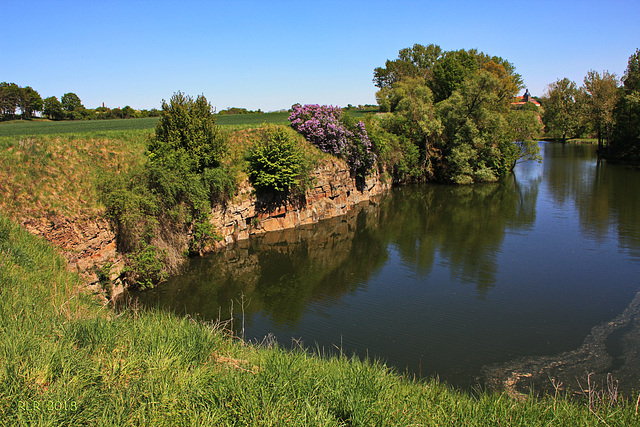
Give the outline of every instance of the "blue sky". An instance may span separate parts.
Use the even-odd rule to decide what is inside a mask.
[[[88,109],[104,104],[109,107],[158,108],[178,90],[190,95],[204,94],[218,110],[234,106],[269,111],[286,108],[297,102],[339,105],[375,104],[374,68],[397,56],[399,50],[417,43],[425,45],[434,43],[446,50],[475,48],[488,54],[500,56],[514,64],[532,95],[542,95],[547,84],[565,76],[579,84],[590,69],[623,75],[629,56],[640,46],[640,0],[564,1],[406,1],[402,0],[338,1],[194,1],[190,0],[156,1],[117,0],[101,1],[20,1],[0,0],[0,80],[34,88],[44,98],[74,91]]]

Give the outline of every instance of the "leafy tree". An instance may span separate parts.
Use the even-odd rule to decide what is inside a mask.
[[[586,94],[587,108],[587,113],[589,118],[594,125],[598,136],[599,149],[602,150],[603,146],[603,132],[606,136],[607,141],[610,141],[614,122],[614,117],[613,112],[619,98],[618,89],[618,81],[615,75],[605,71],[601,75],[596,71],[590,70],[584,80],[584,90]]]
[[[473,49],[442,52],[432,46],[431,53],[422,63],[409,55],[417,50],[415,45],[413,50],[403,50],[398,60],[387,63],[387,69],[377,68],[375,74],[381,88],[376,95],[381,111],[393,112],[380,121],[386,131],[398,137],[394,142],[400,148],[401,156],[395,159],[385,156],[393,165],[395,179],[403,179],[401,175],[459,183],[495,181],[510,171],[518,161],[537,159],[539,148],[530,137],[538,127],[536,113],[516,115],[510,113],[510,102],[522,86],[522,79],[511,63],[497,56],[491,56]],[[417,55],[418,60],[425,57]]]
[[[467,76],[480,68],[474,51],[468,51],[461,49],[462,50],[445,52],[441,60],[436,63],[433,72],[433,79],[430,85],[434,95],[434,100],[436,103],[446,99],[460,86]]]
[[[417,44],[410,48],[401,49],[397,60],[386,61],[385,67],[379,67],[374,70],[374,84],[381,89],[377,95],[382,111],[393,111],[394,106],[381,103],[380,99],[386,98],[389,91],[394,85],[404,79],[415,78],[423,79],[432,91],[435,104],[446,99],[461,85],[465,78],[479,70],[484,69],[494,74],[502,81],[503,89],[500,95],[506,99],[512,97],[522,86],[522,77],[516,73],[513,65],[500,57],[487,55],[474,49],[466,50],[462,49],[455,51],[444,51],[438,46],[433,44],[425,46]]]
[[[111,109],[108,111],[107,118],[111,118],[113,119],[118,118],[123,118],[124,116],[122,111],[123,110],[118,107]]]
[[[177,91],[167,104],[163,99],[162,116],[156,127],[155,136],[149,147],[151,161],[162,163],[171,168],[201,172],[206,168],[217,167],[228,149],[227,142],[220,130],[215,124],[216,118],[211,105],[202,94],[195,99]]]
[[[50,96],[52,97],[45,98],[43,102],[43,113],[51,119],[54,120],[60,120],[64,118],[64,113],[62,105],[60,101],[54,96]]]
[[[545,132],[550,135],[562,138],[562,143],[566,142],[567,137],[574,135],[580,124],[581,118],[579,112],[579,107],[576,102],[576,98],[578,94],[578,90],[575,82],[571,81],[567,78],[559,79],[555,82],[548,85],[546,92],[542,99],[543,101],[544,112],[542,118],[545,128]]]
[[[127,105],[122,110],[123,119],[124,118],[134,118],[137,116],[137,112],[131,107]]]
[[[457,183],[487,182],[495,181],[512,169],[517,153],[511,135],[508,131],[508,123],[505,117],[509,110],[508,105],[500,96],[501,83],[497,77],[489,72],[483,70],[466,79],[459,89],[455,90],[450,97],[438,105],[438,113],[442,119],[443,132],[438,143],[442,156],[438,165],[437,175],[442,179]]]
[[[386,130],[401,137],[404,141],[410,141],[415,146],[415,150],[405,146],[402,150],[406,161],[400,162],[401,169],[395,170],[394,174],[397,179],[402,179],[402,175],[409,175],[415,178],[420,175],[432,175],[432,169],[429,160],[431,155],[435,155],[434,148],[435,141],[441,131],[441,121],[436,115],[436,110],[433,100],[433,95],[431,90],[423,79],[417,78],[410,78],[394,83],[391,89],[387,90],[389,94],[388,100],[393,104],[394,114],[389,116],[383,123]]]
[[[20,88],[19,92],[18,105],[22,113],[22,117],[26,119],[30,119],[35,111],[42,111],[43,107],[43,101],[40,95],[34,89],[29,86],[23,87],[25,88]]]
[[[61,98],[61,102],[62,106],[65,111],[70,113],[79,108],[83,106],[80,99],[75,93],[65,93]]]
[[[14,83],[1,82],[0,85],[0,112],[3,120],[10,120],[15,118],[15,113],[18,106],[18,102],[20,95],[20,90],[19,86]]]
[[[390,87],[404,78],[412,78],[421,77],[425,79],[429,79],[433,68],[442,55],[442,50],[439,46],[432,44],[425,46],[418,44],[414,44],[413,48],[405,48],[400,50],[397,59],[392,61],[387,60],[384,67],[379,67],[375,68],[373,81],[377,87],[381,89]]]
[[[498,91],[498,97],[501,101],[510,100],[524,87],[522,78],[519,74],[515,72],[515,67],[507,61],[499,57],[489,57],[481,53],[477,56],[481,64],[481,69],[488,71],[498,78],[500,82],[500,88]],[[525,106],[525,110],[529,104],[535,109],[538,109],[533,104],[527,103]]]
[[[542,132],[543,127],[539,120],[538,112],[524,109],[522,110],[513,110],[508,113],[506,117],[508,123],[509,129],[508,139],[514,142],[517,148],[514,152],[512,157],[513,159],[511,167],[513,169],[517,163],[529,161],[536,161],[541,162],[540,149],[537,140],[538,135]]]
[[[610,151],[609,156],[637,163],[640,163],[640,49],[636,49],[635,53],[631,55],[628,61],[628,65],[622,80],[621,98],[614,112],[615,118],[615,123],[613,133],[613,139],[609,145]]]

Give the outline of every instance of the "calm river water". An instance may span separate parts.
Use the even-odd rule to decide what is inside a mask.
[[[457,387],[468,388],[478,384],[483,367],[535,356],[551,356],[579,348],[594,327],[615,318],[628,307],[640,289],[640,170],[597,162],[594,146],[541,143],[544,162],[518,165],[515,174],[501,183],[469,186],[421,185],[394,189],[374,202],[362,204],[345,216],[298,229],[271,233],[239,243],[221,253],[191,260],[185,272],[153,290],[137,294],[142,304],[208,320],[227,318],[233,305],[235,333],[241,334],[244,317],[244,338],[261,342],[265,336],[275,337],[282,346],[302,345],[324,351],[379,358],[399,371],[422,376],[435,376]],[[629,349],[632,324],[608,338],[613,370],[624,364],[638,366],[640,349]]]

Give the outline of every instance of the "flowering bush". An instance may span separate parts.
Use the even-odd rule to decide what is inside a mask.
[[[295,104],[289,118],[292,128],[299,132],[309,141],[325,152],[339,156],[343,155],[347,142],[346,129],[341,125],[340,120],[342,111],[339,107],[314,105],[305,105]]]
[[[364,179],[371,170],[375,164],[376,156],[371,150],[371,144],[366,131],[364,123],[359,120],[356,124],[355,119],[348,116],[342,117],[342,110],[336,106],[305,105],[295,104],[289,118],[292,128],[301,133],[305,138],[323,151],[345,159],[348,163],[352,172],[357,178]]]

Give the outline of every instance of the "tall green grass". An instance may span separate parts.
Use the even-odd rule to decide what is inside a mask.
[[[275,345],[249,345],[227,335],[214,325],[157,311],[138,311],[133,306],[120,313],[98,305],[78,291],[78,277],[67,271],[63,262],[51,246],[0,216],[0,426],[117,426],[134,425],[172,426],[193,425],[230,426],[419,426],[455,425],[460,426],[598,426],[638,426],[640,419],[635,412],[635,400],[627,404],[603,405],[587,408],[584,404],[560,398],[514,400],[503,394],[480,393],[476,396],[453,390],[437,381],[417,382],[400,377],[381,363],[340,356],[321,358],[301,349],[286,352]]]

